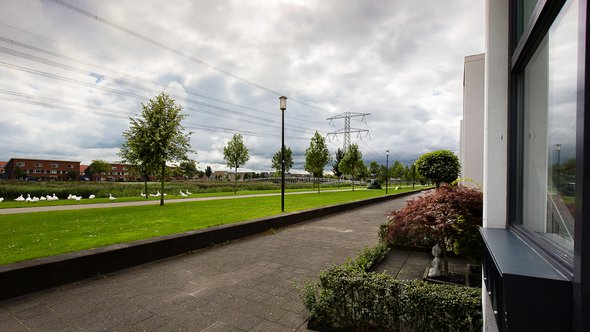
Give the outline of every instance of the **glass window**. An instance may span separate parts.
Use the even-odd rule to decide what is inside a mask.
[[[51,164],[51,167],[53,168],[57,168],[60,166],[57,164]]]
[[[530,22],[534,12],[535,8],[539,2],[539,0],[520,0],[518,6],[519,4],[517,19],[516,29],[517,37],[520,38],[528,26],[532,22]]]
[[[34,166],[37,167],[43,167],[43,164],[41,163],[35,163]]]
[[[574,217],[576,209],[574,195],[575,189],[576,147],[577,71],[577,51],[578,5],[577,1],[569,1],[561,11],[543,40],[526,66],[523,74],[520,78],[523,82],[520,122],[520,153],[519,172],[521,176],[519,199],[520,203],[520,221],[528,229],[538,234],[570,252],[573,252]]]
[[[16,166],[20,167],[24,167],[25,166],[25,162],[16,162]]]

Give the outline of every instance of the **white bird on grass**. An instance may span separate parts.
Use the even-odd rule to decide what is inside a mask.
[[[32,202],[37,202],[41,199],[40,198],[35,196],[35,197],[32,198]]]
[[[53,199],[51,195],[46,195],[46,200],[48,201],[52,201]]]
[[[54,194],[56,193],[53,193],[52,200],[56,201],[60,199]]]
[[[187,190],[186,193],[186,194],[190,196],[191,195],[193,194]]]
[[[74,196],[74,200],[79,201],[81,201],[82,197],[83,196]]]
[[[15,201],[20,202],[26,201],[25,200],[25,199],[22,194],[20,196],[15,199]]]
[[[187,197],[188,195],[181,190],[180,191],[180,195],[183,197]]]
[[[142,192],[140,194],[141,197],[146,198],[147,195]]]
[[[30,194],[27,194],[27,198],[24,200],[27,202],[32,202],[32,198],[31,198]]]
[[[48,199],[44,196],[42,196],[38,199],[41,201],[45,201]]]
[[[109,195],[109,200],[112,200],[110,201],[117,199],[110,194]]]
[[[90,199],[94,199],[96,196],[93,194],[91,194],[91,196],[90,194],[88,198]]]
[[[2,197],[0,197],[0,202],[3,202],[4,200],[4,198]]]

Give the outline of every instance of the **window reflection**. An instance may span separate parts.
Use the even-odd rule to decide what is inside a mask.
[[[577,1],[569,1],[564,7],[545,38],[526,67],[524,73],[524,90],[521,141],[523,145],[521,162],[522,180],[522,224],[570,251],[573,250],[575,203],[574,194],[575,190],[576,104],[577,60]]]

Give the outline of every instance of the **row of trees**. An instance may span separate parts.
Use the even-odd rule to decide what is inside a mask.
[[[157,174],[161,181],[161,192],[164,192],[164,186],[168,168],[167,163],[180,163],[176,171],[191,178],[199,174],[196,163],[187,157],[188,153],[193,151],[190,147],[190,132],[186,133],[182,121],[186,116],[167,94],[162,93],[142,106],[141,117],[130,117],[130,128],[123,132],[124,141],[119,153],[124,162],[134,165],[134,171],[143,177],[146,194],[149,175]],[[368,167],[364,164],[361,152],[357,144],[351,144],[346,151],[337,150],[333,170],[335,176],[350,175],[353,180],[369,176],[384,179],[390,177],[415,181],[421,174],[427,178],[433,179],[437,185],[447,180],[436,178],[446,166],[448,169],[447,154],[436,151],[428,159],[423,156],[410,166],[405,166],[396,160],[390,169],[371,161]],[[324,169],[332,160],[324,138],[316,130],[305,153],[305,162],[304,169],[315,177],[322,178]],[[239,167],[243,166],[249,159],[249,153],[241,134],[235,134],[224,148],[223,154],[229,168],[234,169],[236,174]],[[285,163],[285,172],[293,166],[292,149],[285,146],[285,156],[281,156],[281,150],[273,156],[272,166],[280,173],[282,159]],[[109,166],[106,162],[96,161],[89,166],[89,173],[100,173],[108,171]],[[209,178],[213,172],[208,166],[204,174]],[[234,194],[236,186],[237,176],[234,176]],[[163,194],[159,204],[164,205]],[[446,151],[456,158],[450,151]],[[455,167],[458,169],[458,160]]]

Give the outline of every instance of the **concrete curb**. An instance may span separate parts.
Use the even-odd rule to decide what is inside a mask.
[[[147,239],[58,255],[0,266],[0,284],[3,288],[0,292],[0,300],[88,278],[157,260],[187,253],[196,250],[266,232],[272,228],[276,229],[297,224],[321,217],[417,193],[423,190],[418,190],[394,195],[384,196],[310,210],[291,213],[278,216],[247,221]]]

